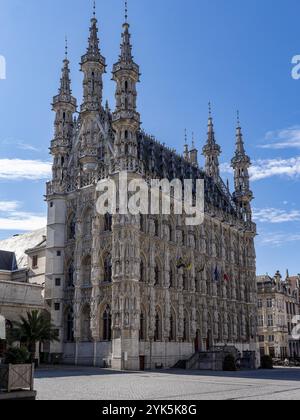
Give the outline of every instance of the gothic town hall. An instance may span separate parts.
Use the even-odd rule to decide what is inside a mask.
[[[182,360],[189,360],[199,352],[208,352],[227,346],[241,352],[257,353],[256,332],[256,259],[254,243],[256,227],[252,220],[251,202],[253,198],[249,183],[250,158],[246,155],[241,127],[238,122],[236,133],[236,149],[231,163],[234,171],[234,192],[221,180],[219,164],[221,149],[216,140],[211,112],[208,121],[208,134],[203,149],[205,168],[200,167],[195,143],[181,155],[163,145],[142,130],[137,105],[137,84],[140,80],[140,70],[133,58],[129,23],[126,18],[123,28],[120,56],[112,70],[116,102],[112,112],[108,103],[102,104],[103,75],[106,71],[106,62],[101,53],[98,35],[98,23],[94,13],[91,22],[87,50],[81,59],[81,70],[83,74],[83,100],[79,109],[72,95],[68,56],[64,59],[59,91],[52,101],[55,115],[55,134],[50,146],[53,159],[53,178],[47,185],[48,220],[47,224],[46,285],[45,298],[54,324],[59,332],[60,342],[51,344],[51,354],[66,363],[106,367],[129,370],[160,367],[171,367]],[[202,225],[194,227],[186,226],[183,216],[173,215],[126,216],[119,214],[100,216],[96,210],[97,191],[96,186],[99,180],[115,177],[120,171],[127,171],[131,178],[154,179],[203,179],[205,183],[205,219]]]

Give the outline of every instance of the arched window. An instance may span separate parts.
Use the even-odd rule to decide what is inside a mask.
[[[183,340],[184,342],[188,342],[189,340],[189,327],[188,316],[189,315],[185,314],[184,323]]]
[[[112,281],[112,262],[111,255],[109,254],[105,256],[104,263],[104,282],[107,283],[111,283]]]
[[[146,219],[145,215],[142,215],[141,213],[140,218],[140,228],[141,232],[146,233]]]
[[[172,311],[170,318],[170,336],[169,340],[172,341],[176,341],[176,331],[175,316],[173,312]]]
[[[70,216],[68,226],[68,239],[71,240],[75,239],[76,233],[76,223],[74,214]]]
[[[103,325],[103,341],[111,341],[111,326],[112,322],[111,311],[109,306],[107,306],[103,314],[103,319],[102,317]]]
[[[160,314],[157,310],[155,318],[155,333],[154,338],[156,342],[161,341],[161,319]]]
[[[158,264],[159,263],[156,263],[155,270],[154,269],[155,277],[155,286],[159,286],[161,281],[161,275],[160,268]]]
[[[170,277],[169,286],[170,288],[174,288],[175,286],[175,280],[174,271],[173,267],[171,267],[170,272]]]
[[[91,323],[90,308],[87,304],[83,309],[81,315],[81,340],[85,342],[87,342],[91,340],[91,329],[90,327]]]
[[[67,286],[70,287],[74,287],[74,275],[75,269],[74,271],[74,266],[73,262],[71,262],[68,268],[67,279]]]
[[[82,281],[84,286],[89,286],[91,283],[91,258],[92,257],[88,256],[84,258],[82,266],[82,277],[83,275]]]
[[[112,215],[110,213],[106,213],[104,217],[104,231],[107,232],[111,232],[112,230]]]
[[[145,265],[143,259],[142,259],[140,263],[140,282],[141,282],[145,283],[146,281],[146,274]]]
[[[92,213],[91,209],[88,209],[85,213],[83,217],[83,236],[91,236],[92,232]]]
[[[154,228],[155,236],[158,237],[159,237],[159,223],[157,219],[155,219],[154,222]]]
[[[124,84],[126,94],[128,91],[128,81],[126,80]]]
[[[223,340],[223,327],[222,318],[220,314],[218,317],[218,341],[220,344]]]
[[[140,337],[140,341],[144,341],[145,339],[146,333],[145,335],[146,329],[146,322],[144,313],[142,312],[140,316],[140,331],[139,335]]]
[[[66,333],[65,338],[67,342],[74,342],[74,316],[73,309],[69,307],[66,313],[66,317],[65,319],[66,327],[65,329]]]
[[[188,274],[185,272],[184,271],[183,278],[183,290],[188,291],[189,289],[189,281]]]

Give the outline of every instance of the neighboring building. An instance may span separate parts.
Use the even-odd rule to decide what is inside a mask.
[[[45,265],[45,250],[46,246],[45,229],[28,234],[17,236],[4,241],[0,241],[0,315],[5,318],[7,328],[11,327],[12,322],[19,321],[20,316],[26,316],[27,311],[36,310],[44,310],[44,304]],[[34,247],[26,255],[26,248],[28,245]],[[0,343],[0,356],[4,348],[4,343]],[[38,267],[32,264],[33,259],[38,262]],[[36,249],[33,245],[37,245]]]
[[[52,319],[60,333],[60,343],[51,344],[51,351],[62,355],[64,362],[81,364],[108,365],[118,369],[136,369],[158,365],[168,367],[200,350],[209,350],[216,346],[235,346],[240,352],[247,351],[259,353],[257,343],[256,259],[254,241],[257,226],[252,222],[251,202],[253,198],[249,183],[250,158],[245,153],[242,131],[239,122],[236,133],[236,149],[232,164],[234,172],[235,190],[232,195],[220,177],[219,158],[222,149],[216,142],[212,115],[208,121],[208,135],[203,151],[205,159],[205,171],[199,167],[195,144],[190,151],[186,144],[184,156],[179,155],[141,130],[140,116],[136,109],[137,93],[136,86],[140,76],[139,66],[133,61],[128,22],[124,22],[120,58],[113,68],[113,79],[116,84],[116,109],[111,113],[108,104],[102,105],[103,75],[107,68],[99,47],[97,21],[94,15],[91,22],[87,53],[81,58],[81,69],[84,75],[83,88],[83,102],[77,119],[77,100],[72,96],[68,57],[64,59],[59,92],[52,102],[55,115],[55,134],[50,147],[54,160],[52,181],[47,184],[48,217],[46,263],[46,301],[51,309]],[[115,179],[121,171],[130,172],[130,178],[204,179],[205,185],[205,222],[200,227],[186,227],[182,216],[101,216],[95,211],[97,181],[109,178]]]
[[[300,276],[290,278],[288,274],[283,282],[281,274],[278,271],[273,278],[267,275],[257,277],[258,293],[258,331],[261,355],[269,355],[275,358],[282,358],[300,356],[300,341],[293,338],[293,330],[298,323],[293,322],[300,313],[300,302],[299,298],[300,286]]]

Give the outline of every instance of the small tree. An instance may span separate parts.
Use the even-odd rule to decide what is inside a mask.
[[[19,340],[25,344],[31,356],[32,363],[36,358],[36,345],[39,341],[42,343],[48,341],[52,342],[54,341],[58,341],[58,334],[55,329],[49,318],[45,314],[35,310],[27,313],[27,319],[24,317],[20,317],[20,322],[15,323],[14,336]]]

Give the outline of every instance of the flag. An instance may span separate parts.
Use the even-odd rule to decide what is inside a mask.
[[[217,265],[214,272],[214,280],[215,282],[219,282],[220,278],[219,273]]]
[[[224,276],[224,280],[225,282],[229,282],[230,281],[229,277],[225,272]]]

